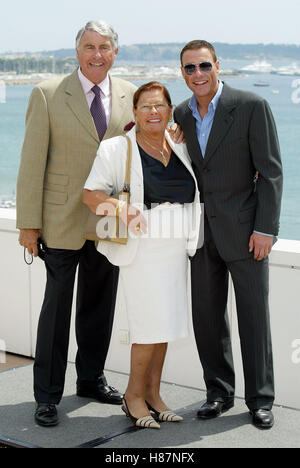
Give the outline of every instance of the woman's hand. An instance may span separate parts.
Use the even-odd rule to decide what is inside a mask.
[[[129,231],[136,236],[139,237],[147,233],[147,223],[144,217],[140,211],[135,207],[125,202],[110,198],[99,204],[95,211],[97,215],[115,217],[117,208],[119,211],[119,216],[123,223],[127,226]]]
[[[147,233],[147,223],[144,217],[140,211],[132,205],[126,205],[126,207],[121,210],[120,215],[120,216],[122,220],[128,227],[129,231],[131,231],[135,236],[139,237]]]

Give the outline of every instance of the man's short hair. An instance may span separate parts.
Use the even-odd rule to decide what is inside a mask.
[[[210,43],[204,40],[195,40],[191,41],[187,44],[185,46],[182,50],[180,56],[181,64],[183,64],[182,60],[183,58],[183,54],[188,50],[198,50],[204,48],[208,49],[211,52],[214,62],[217,62],[217,58],[214,46]]]
[[[99,20],[97,21],[89,21],[78,33],[76,37],[76,49],[78,49],[81,40],[83,36],[86,31],[92,31],[96,32],[101,35],[109,38],[113,47],[114,50],[118,49],[118,34],[114,31],[113,27],[104,21],[103,20]]]

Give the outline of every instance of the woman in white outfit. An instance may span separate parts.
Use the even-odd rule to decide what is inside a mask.
[[[93,212],[101,213],[101,204],[110,203],[119,207],[121,217],[128,226],[129,234],[127,245],[114,244],[110,242],[99,242],[98,250],[108,258],[111,263],[120,267],[120,276],[126,300],[131,342],[131,368],[128,386],[123,400],[123,409],[137,426],[159,428],[159,424],[152,417],[150,411],[160,420],[177,421],[183,419],[171,411],[160,397],[160,383],[168,342],[188,336],[188,294],[187,279],[189,262],[187,257],[195,255],[200,224],[200,205],[197,184],[185,144],[175,144],[166,130],[168,123],[172,118],[172,108],[170,96],[166,88],[158,82],[150,82],[138,89],[134,96],[133,111],[137,125],[127,133],[132,143],[130,205],[125,207],[110,195],[122,191],[125,175],[127,148],[127,140],[122,135],[102,142],[89,177],[85,185],[83,200]]]

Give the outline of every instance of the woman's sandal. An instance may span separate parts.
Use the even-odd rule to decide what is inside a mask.
[[[146,403],[150,411],[154,412],[160,422],[178,422],[183,420],[183,418],[172,411],[171,410],[167,410],[162,412],[160,412],[156,410],[147,402]]]
[[[156,422],[152,416],[148,415],[144,417],[140,418],[135,418],[130,412],[126,401],[124,397],[123,400],[123,404],[121,408],[123,410],[127,417],[129,417],[135,426],[142,428],[160,429],[160,425]]]

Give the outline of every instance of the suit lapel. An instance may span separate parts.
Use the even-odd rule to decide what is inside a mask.
[[[110,138],[119,133],[116,131],[122,120],[122,115],[125,109],[126,104],[125,99],[126,96],[124,92],[120,87],[117,80],[110,76],[111,82],[111,91],[112,103],[111,116],[107,130],[104,137],[106,139]]]
[[[75,116],[94,139],[100,144],[100,142],[96,128],[89,108],[87,102],[84,92],[79,79],[77,70],[75,70],[70,76],[65,89],[66,97],[66,103],[72,111]]]
[[[229,130],[234,120],[233,115],[232,117],[231,112],[236,106],[230,87],[225,84],[217,107],[212,127],[206,149],[204,160],[204,164],[205,166],[215,152]]]
[[[185,122],[186,126],[185,135],[187,143],[188,141],[187,147],[193,149],[189,153],[194,164],[201,170],[203,163],[203,158],[197,135],[196,125],[196,121],[192,114],[192,113],[188,106],[186,108]]]

